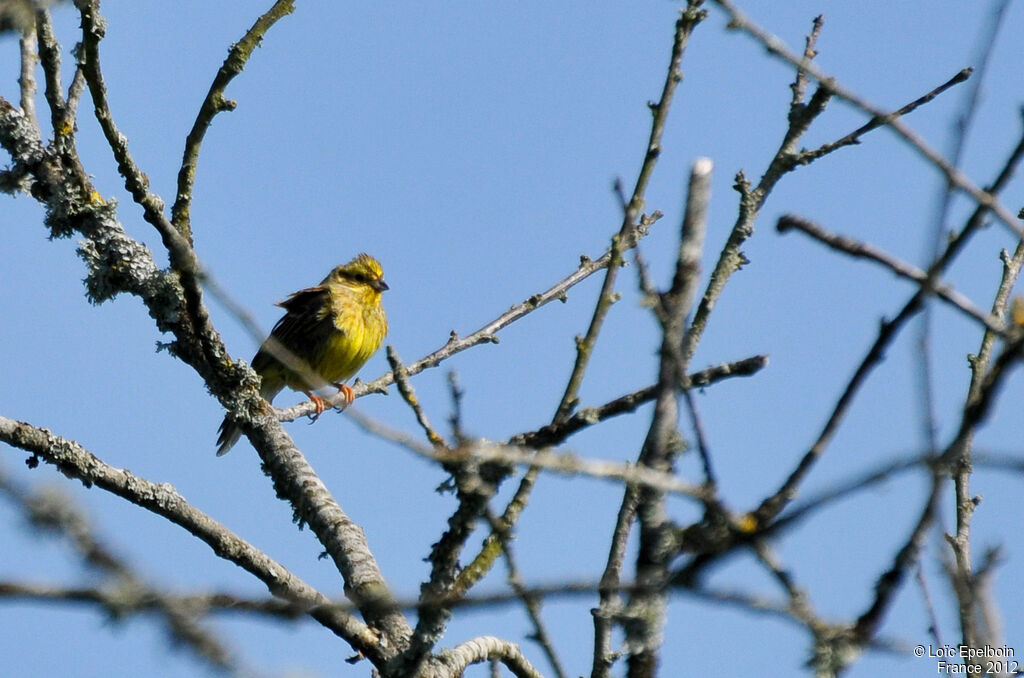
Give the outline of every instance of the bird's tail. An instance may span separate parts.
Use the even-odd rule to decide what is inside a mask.
[[[242,435],[242,429],[236,424],[226,415],[218,430],[217,449],[217,456],[221,456],[225,454],[232,448]],[[278,383],[276,379],[268,378],[264,376],[260,391],[263,398],[272,403],[274,397],[283,389],[283,382]]]
[[[235,424],[226,416],[219,427],[217,443],[218,447],[216,455],[221,456],[227,453],[231,449],[241,436],[242,432],[240,428]]]

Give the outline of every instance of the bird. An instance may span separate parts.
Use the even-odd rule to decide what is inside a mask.
[[[354,391],[342,382],[355,374],[380,347],[388,331],[387,317],[381,303],[381,293],[389,289],[381,265],[373,256],[361,253],[345,264],[336,267],[316,286],[298,290],[276,305],[285,309],[285,314],[277,323],[252,360],[251,367],[261,378],[260,395],[269,402],[286,386],[306,394],[316,407],[316,417],[326,409],[326,401],[312,391],[333,384],[344,395],[346,406],[354,400]],[[228,452],[241,436],[241,430],[227,415],[219,428],[217,456]]]

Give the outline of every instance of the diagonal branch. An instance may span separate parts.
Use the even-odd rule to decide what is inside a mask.
[[[379,656],[378,637],[370,628],[347,613],[341,613],[328,607],[329,599],[292,574],[283,566],[190,504],[167,483],[153,483],[122,469],[111,467],[73,441],[26,423],[0,417],[0,441],[29,452],[35,457],[55,466],[64,474],[80,480],[86,487],[97,486],[167,519],[183,528],[210,546],[214,553],[238,565],[261,580],[274,595],[301,605],[306,612],[336,634],[371,657]]]
[[[882,323],[875,341],[850,378],[816,439],[780,487],[771,495],[763,500],[752,516],[761,527],[768,524],[792,499],[801,483],[824,452],[843,419],[855,396],[869,375],[881,360],[886,349],[906,323],[923,308],[925,289],[923,285],[903,306],[893,318]],[[982,205],[978,205],[967,221],[963,229],[950,240],[942,254],[929,267],[927,273],[930,280],[936,279],[950,264],[963,249],[972,237],[984,226],[989,209]],[[1001,170],[987,192],[993,196],[997,195],[1005,188],[1024,155],[1024,133],[1022,133],[1016,146],[1010,153]]]
[[[682,78],[681,63],[692,32],[707,15],[706,11],[699,8],[703,0],[689,2],[687,8],[681,12],[676,24],[669,66],[659,102],[651,105],[652,123],[644,159],[631,197],[624,211],[624,218],[618,234],[613,238],[610,252],[611,258],[591,320],[585,335],[577,341],[577,358],[552,423],[557,423],[568,417],[577,403],[579,390],[594,346],[606,315],[614,299],[614,288],[619,268],[622,262],[622,252],[630,247],[628,235],[632,230],[644,206],[646,189],[662,150],[661,140],[675,91]]]
[[[255,48],[259,46],[265,33],[280,19],[294,11],[294,0],[279,0],[259,18],[240,40],[233,44],[226,59],[218,71],[204,100],[192,128],[187,137],[183,158],[177,181],[177,197],[172,208],[172,222],[178,233],[191,244],[192,240],[190,213],[198,158],[205,135],[214,118],[219,112],[234,110],[237,104],[224,97],[224,92],[229,83],[242,71]]]
[[[948,285],[941,285],[930,279],[927,273],[867,243],[829,232],[814,222],[792,215],[785,215],[779,218],[776,226],[777,232],[784,233],[790,230],[800,231],[836,250],[856,258],[862,258],[877,262],[899,276],[918,283],[926,293],[931,292],[950,305],[980,323],[988,330],[1000,336],[1004,333],[1003,323],[988,313],[980,309],[969,299]]]
[[[658,386],[655,384],[622,396],[598,406],[582,408],[564,421],[547,425],[534,431],[517,434],[509,440],[509,444],[540,449],[545,447],[558,445],[577,432],[614,416],[633,412],[639,407],[655,398]],[[682,390],[703,388],[728,378],[754,375],[769,363],[766,355],[758,355],[689,373]]]
[[[888,112],[873,105],[852,91],[844,87],[812,63],[806,61],[792,52],[782,40],[761,28],[742,13],[728,0],[712,0],[729,15],[729,26],[749,35],[761,43],[769,53],[780,58],[805,71],[833,94],[869,114],[883,125],[888,126],[937,168],[946,178],[949,184],[965,192],[980,206],[988,209],[1008,228],[1019,236],[1024,237],[1024,228],[1016,217],[999,203],[995,195],[978,187],[965,175],[925,142],[920,136],[901,121],[898,113]]]

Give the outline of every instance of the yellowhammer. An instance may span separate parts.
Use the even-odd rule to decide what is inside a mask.
[[[348,405],[354,398],[353,390],[342,382],[352,376],[377,351],[388,331],[386,316],[381,303],[381,293],[389,288],[384,280],[381,265],[376,259],[364,253],[336,268],[317,286],[297,291],[278,304],[286,311],[252,360],[251,366],[262,379],[260,393],[269,402],[285,387],[304,392],[315,403],[318,416],[326,408],[325,401],[312,391],[331,383],[343,393]],[[217,455],[224,455],[241,436],[241,430],[226,417],[219,430]]]

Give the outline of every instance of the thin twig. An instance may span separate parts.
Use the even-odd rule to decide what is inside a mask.
[[[199,279],[201,267],[189,241],[181,236],[164,214],[164,201],[150,190],[148,178],[135,163],[128,148],[127,138],[120,132],[113,119],[107,99],[107,92],[100,65],[99,44],[105,33],[105,26],[99,15],[98,0],[75,0],[82,19],[82,70],[93,100],[96,118],[118,164],[118,169],[125,181],[125,186],[137,204],[143,208],[144,219],[156,228],[169,255],[172,268],[178,273],[185,296],[186,304],[203,351],[210,362],[217,363],[224,351],[202,300],[202,291]]]
[[[842,137],[834,141],[823,144],[816,149],[800,151],[798,162],[802,164],[807,164],[842,147],[859,144],[862,136],[887,124],[888,119],[902,117],[907,115],[919,107],[930,102],[945,91],[968,80],[973,72],[973,68],[964,68],[945,82],[925,94],[883,117],[875,116],[868,122]]]
[[[400,358],[392,346],[388,345],[386,350],[387,358],[397,385],[398,390],[404,401],[413,411],[419,424],[430,442],[436,448],[448,448],[447,443],[431,426],[429,421],[421,406]]]
[[[994,195],[977,187],[974,183],[900,120],[898,113],[891,113],[873,105],[852,91],[842,86],[832,77],[826,74],[813,63],[807,62],[795,54],[779,39],[751,21],[728,0],[712,0],[724,9],[730,17],[729,26],[748,34],[762,44],[770,54],[778,57],[803,70],[838,97],[859,108],[892,129],[945,175],[949,183],[966,193],[980,206],[987,208],[1006,226],[1019,236],[1024,237],[1024,228],[1013,214],[1000,204]]]
[[[177,184],[177,197],[172,208],[172,222],[177,231],[187,242],[192,243],[190,211],[199,154],[205,134],[216,114],[222,111],[234,110],[237,105],[234,101],[224,98],[224,92],[229,83],[242,71],[255,48],[259,46],[266,32],[280,19],[294,12],[294,0],[277,0],[273,6],[257,20],[239,41],[233,44],[224,62],[218,71],[204,100],[192,128],[187,137]]]
[[[702,462],[705,486],[712,488],[718,486],[711,459],[709,446],[701,419],[692,395],[688,389],[684,389],[682,393],[684,402],[690,416],[690,420],[696,442],[696,446]]]
[[[930,491],[924,505],[911,533],[894,557],[891,567],[879,577],[873,588],[875,595],[867,610],[859,616],[852,630],[852,638],[860,645],[866,644],[876,633],[887,611],[893,603],[908,570],[917,563],[919,553],[923,546],[929,530],[935,521],[944,481],[942,474],[933,473]]]
[[[954,559],[964,578],[972,581],[970,549],[970,527],[974,506],[970,492],[972,441],[970,435],[964,442],[952,471],[957,529],[950,543]],[[1009,0],[1004,0],[992,15],[990,24],[978,47],[979,57],[974,61],[979,64],[972,86],[968,87],[962,113],[958,118],[954,130],[951,164],[960,167],[970,128],[979,107],[981,86],[985,82],[990,60]],[[920,379],[922,418],[922,431],[931,454],[938,454],[937,432],[938,428],[932,362],[932,307],[927,305],[918,324],[920,349],[917,353]],[[952,187],[947,181],[942,187],[928,247],[932,258],[938,255],[954,196]],[[967,647],[978,648],[982,643],[975,633],[973,596],[961,597],[963,590],[954,586],[953,590],[958,599],[961,624],[961,643]],[[1012,283],[1006,287],[1008,267],[1004,265],[1003,279],[992,308],[997,317],[1006,320],[1006,303]],[[980,361],[971,361],[972,376],[968,399],[972,396],[988,361],[987,355]],[[932,626],[938,636],[938,624],[932,609],[923,574],[918,574],[932,618]],[[987,354],[986,345],[991,350],[993,332],[987,331],[983,336],[980,354]],[[1015,282],[1016,273],[1011,276]]]
[[[610,251],[612,257],[586,334],[577,340],[577,353],[575,362],[562,397],[551,422],[558,423],[570,415],[578,400],[578,393],[594,346],[606,315],[615,298],[614,289],[623,251],[629,248],[628,235],[644,207],[646,189],[662,149],[661,141],[673,97],[678,84],[682,79],[681,63],[690,36],[695,27],[706,17],[707,13],[699,8],[703,0],[695,1],[691,0],[677,21],[668,71],[658,103],[651,105],[652,123],[644,159],[618,233],[613,239]]]
[[[929,633],[937,646],[944,646],[942,635],[934,603],[930,591],[922,563],[918,562],[915,568],[915,577],[922,595],[924,605],[929,621]]]
[[[779,558],[764,539],[756,539],[753,545],[753,550],[758,560],[768,571],[785,592],[789,601],[787,607],[791,614],[802,623],[805,627],[813,632],[823,624],[811,607],[806,592],[797,585],[791,572],[783,567]]]
[[[803,66],[797,70],[797,77],[792,86],[793,95],[787,117],[788,125],[779,147],[756,187],[752,187],[742,171],[737,173],[734,187],[740,194],[739,208],[737,217],[710,275],[704,292],[684,337],[681,353],[685,362],[691,360],[703,335],[711,313],[731,276],[748,262],[740,247],[752,235],[759,212],[772,189],[780,178],[797,167],[792,161],[796,151],[796,144],[817,116],[822,113],[832,95],[820,86],[807,104],[803,102],[806,83],[802,80]],[[815,44],[821,29],[821,18],[815,20],[811,34],[807,38],[803,60],[808,66],[816,54]]]
[[[874,367],[881,361],[886,349],[906,323],[922,309],[925,294],[923,285],[903,306],[893,318],[882,323],[875,341],[850,378],[816,439],[777,491],[763,500],[752,516],[762,526],[770,522],[791,500],[799,486],[827,447],[857,393]],[[930,280],[937,279],[984,224],[989,208],[979,204],[966,222],[964,228],[950,240],[941,256],[929,266],[927,273]],[[1010,154],[988,192],[996,196],[1006,186],[1024,155],[1024,133],[1022,133],[1016,146]],[[992,313],[996,318],[1001,316],[997,313]]]
[[[756,220],[770,193],[781,178],[797,168],[814,160],[813,152],[798,150],[797,144],[814,120],[823,112],[833,93],[833,82],[819,81],[819,85],[808,104],[801,103],[803,97],[801,79],[816,72],[811,60],[817,54],[814,42],[820,30],[820,24],[817,20],[802,56],[794,61],[797,68],[796,80],[793,85],[794,95],[788,118],[789,125],[779,148],[756,186],[752,186],[742,171],[737,174],[735,188],[740,194],[739,214],[710,278],[706,289],[684,342],[683,356],[692,356],[697,348],[711,313],[729,278],[747,262],[740,248],[753,233]],[[955,82],[955,78],[904,107],[908,112],[933,99],[935,95]],[[845,137],[858,140],[861,135],[879,126],[864,126]],[[839,144],[827,152],[843,147]]]
[[[569,452],[558,453],[483,440],[468,440],[455,449],[438,449],[422,444],[413,436],[368,417],[353,408],[349,413],[354,423],[366,432],[398,445],[424,458],[446,465],[474,464],[491,464],[525,466],[535,466],[539,469],[570,476],[581,476],[626,483],[646,487],[703,501],[710,495],[703,488],[681,480],[673,474],[629,464],[591,459]]]
[[[459,382],[458,375],[454,370],[448,372],[448,377],[447,379],[452,402],[452,411],[449,420],[452,430],[452,435],[457,444],[461,444],[465,439],[462,422],[462,400],[464,396],[464,392]]]
[[[534,629],[531,637],[542,650],[557,678],[567,678],[567,674],[555,648],[544,621],[541,615],[541,598],[529,592],[520,575],[514,552],[511,545],[511,540],[506,528],[506,524],[499,518],[488,511],[487,518],[492,528],[492,534],[499,535],[503,556],[507,570],[507,579],[512,589],[520,596]]]
[[[941,299],[999,336],[1003,335],[1004,325],[999,319],[980,309],[969,299],[948,285],[943,285],[930,278],[928,273],[885,252],[869,244],[844,236],[829,232],[815,222],[793,215],[785,215],[779,218],[776,226],[777,232],[784,233],[790,230],[797,230],[838,251],[856,258],[862,258],[877,262],[899,276],[917,283],[925,294],[933,293]]]
[[[538,448],[558,445],[577,432],[614,416],[632,412],[642,405],[654,399],[657,389],[657,385],[651,385],[597,406],[580,409],[568,419],[560,423],[548,425],[533,431],[518,434],[509,439],[509,444]],[[725,363],[687,374],[683,390],[707,387],[728,378],[753,376],[768,364],[768,356],[757,355],[729,363]]]

